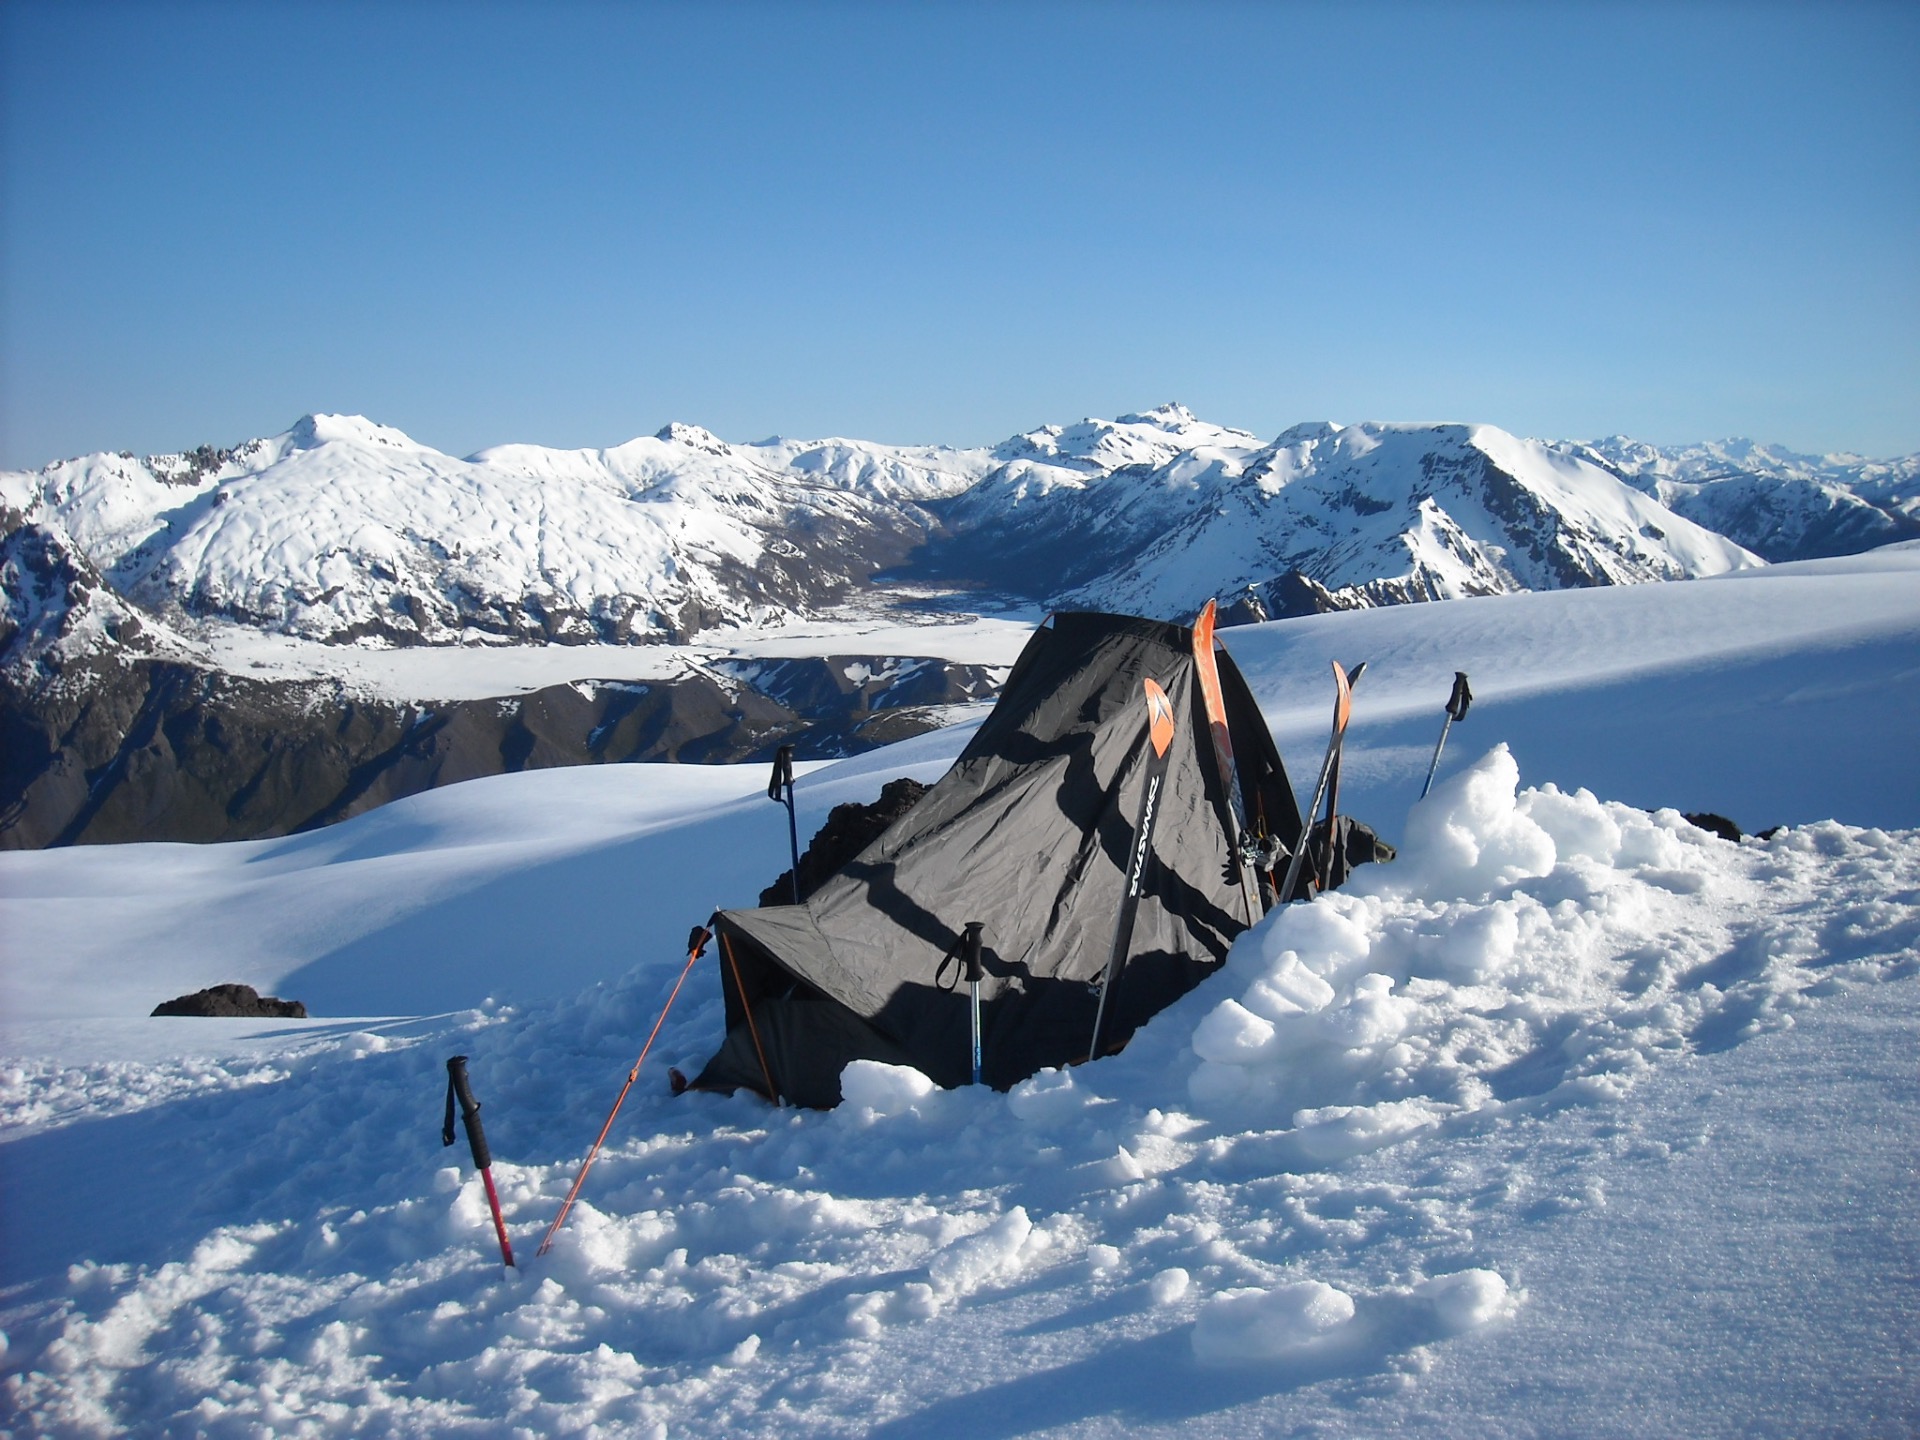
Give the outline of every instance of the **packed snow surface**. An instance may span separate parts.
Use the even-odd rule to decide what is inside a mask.
[[[1603,594],[1506,597],[1290,622],[1226,636],[1280,729],[1330,652],[1376,658],[1356,697],[1383,705],[1353,806],[1401,846],[1339,893],[1274,913],[1238,941],[1223,971],[1151,1022],[1120,1056],[994,1091],[940,1091],[915,1071],[860,1063],[831,1114],[666,1090],[665,1067],[701,1064],[723,1024],[712,956],[696,963],[567,1225],[546,1257],[533,1253],[685,962],[676,942],[716,904],[740,904],[784,864],[785,828],[758,769],[633,766],[506,776],[418,796],[315,834],[238,845],[109,847],[0,856],[7,1020],[0,1072],[0,1317],[7,1424],[27,1434],[1174,1435],[1911,1434],[1920,1423],[1920,1175],[1920,832],[1910,719],[1920,698],[1920,576],[1897,551],[1868,562]],[[1792,822],[1764,840],[1721,841],[1663,805],[1585,788],[1554,735],[1584,708],[1660,708],[1678,693],[1696,724],[1671,738],[1724,809]],[[446,1056],[468,1054],[520,1269],[504,1274],[466,1149],[439,1147]],[[937,776],[960,742],[944,732],[806,774],[803,821],[900,773]],[[1879,816],[1799,814],[1784,772],[1830,748],[1883,768]],[[310,1022],[143,1020],[156,1000],[229,978],[309,1002]],[[1425,802],[1379,808],[1422,776],[1458,655],[1488,677]],[[1587,737],[1629,751],[1586,762],[1615,777],[1669,740],[1646,726]],[[1730,658],[1716,666],[1684,637],[1712,622]],[[1826,706],[1854,716],[1842,739],[1813,729]],[[1395,737],[1424,695],[1420,754]],[[1298,740],[1284,745],[1300,785],[1318,757]],[[1837,654],[1887,706],[1846,689]]]

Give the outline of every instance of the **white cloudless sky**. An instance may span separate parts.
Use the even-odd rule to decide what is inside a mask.
[[[897,442],[988,443],[1028,427],[1182,401],[1206,418],[1270,435],[1301,419],[1467,419],[1562,439],[1622,432],[1661,443],[1742,434],[1799,448],[1888,455],[1920,449],[1920,13],[1915,5],[364,4],[11,3],[0,8],[0,465],[19,467],[96,449],[163,451],[277,432],[313,409],[363,413],[454,454],[508,441],[599,447],[685,419],[732,439],[839,434]]]

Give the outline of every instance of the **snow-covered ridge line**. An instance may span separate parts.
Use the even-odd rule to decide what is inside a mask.
[[[1758,563],[1737,523],[1753,511],[1702,501],[1701,457],[1617,440],[1587,445],[1526,441],[1488,425],[1301,424],[1268,442],[1169,405],[1141,414],[1041,428],[988,448],[892,446],[847,439],[736,444],[684,423],[610,448],[567,450],[509,443],[455,459],[363,417],[311,415],[275,438],[172,456],[93,455],[0,477],[9,532],[34,527],[85,558],[112,591],[160,625],[187,632],[209,619],[318,642],[367,646],[685,641],[719,626],[748,631],[831,615],[902,580],[997,591],[1044,605],[1090,604],[1185,615],[1210,593],[1240,604],[1241,618],[1436,598],[1707,575]],[[1881,542],[1915,529],[1915,459],[1871,463],[1727,442],[1707,449],[1725,466],[1753,456],[1747,486],[1815,488],[1846,521],[1801,527],[1817,543]],[[1795,552],[1789,520],[1771,512],[1753,522],[1773,559]]]

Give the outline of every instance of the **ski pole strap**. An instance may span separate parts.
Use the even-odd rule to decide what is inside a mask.
[[[785,744],[778,747],[773,763],[772,773],[767,793],[769,800],[784,801],[783,789],[790,789],[794,780],[794,745]]]
[[[491,1165],[491,1156],[479,1116],[480,1107],[472,1093],[466,1069],[468,1056],[460,1055],[449,1058],[447,1065],[449,1076],[446,1111],[442,1137],[444,1146],[453,1144],[453,1110],[457,1098],[476,1168],[484,1170]]]
[[[944,991],[952,991],[960,978],[963,967],[959,962],[961,950],[964,944],[964,935],[959,935],[954,941],[940,961],[936,969],[935,981],[938,988]],[[953,975],[949,979],[948,972],[949,966],[953,967]]]
[[[985,922],[966,922],[961,933],[943,957],[936,970],[935,983],[941,990],[952,991],[961,979],[976,984],[984,978],[981,937]],[[946,978],[949,965],[955,967],[952,979]]]

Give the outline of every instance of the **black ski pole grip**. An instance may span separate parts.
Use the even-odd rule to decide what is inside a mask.
[[[965,922],[962,944],[962,955],[965,969],[964,978],[970,984],[980,982],[984,977],[981,936],[984,922]]]
[[[456,1097],[476,1168],[484,1171],[490,1167],[491,1157],[479,1114],[480,1106],[473,1096],[467,1072],[467,1057],[462,1054],[448,1058],[447,1067],[449,1075],[448,1118],[443,1131],[443,1144],[452,1144],[452,1110]]]
[[[1446,707],[1446,712],[1453,721],[1464,720],[1473,697],[1469,686],[1466,672],[1455,672],[1454,686]]]
[[[784,744],[778,747],[773,763],[772,773],[767,793],[769,800],[784,801],[783,788],[792,786],[794,778],[793,764],[795,747],[791,744]]]

